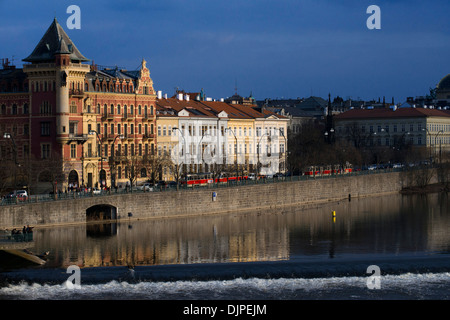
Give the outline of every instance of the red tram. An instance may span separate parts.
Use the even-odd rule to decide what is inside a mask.
[[[210,184],[217,183],[225,183],[235,181],[247,180],[248,176],[247,175],[235,177],[237,176],[224,173],[222,173],[215,179],[213,173],[197,173],[195,174],[188,174],[185,179],[182,179],[181,182],[182,185],[187,185],[187,187],[198,186],[206,186]]]
[[[348,174],[353,172],[353,167],[349,164],[344,167],[338,165],[316,166],[310,166],[306,168],[303,172],[303,175],[308,176],[325,176],[341,174]]]

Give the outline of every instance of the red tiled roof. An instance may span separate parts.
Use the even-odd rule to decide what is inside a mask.
[[[340,114],[335,117],[335,119],[340,119],[344,120],[351,119],[358,119],[381,118],[383,119],[392,118],[423,117],[428,117],[432,116],[437,117],[449,117],[450,113],[444,110],[433,109],[417,108],[400,108],[395,111],[388,109],[353,109]]]
[[[247,106],[216,101],[212,101],[180,100],[176,98],[169,98],[167,99],[156,99],[156,106],[157,110],[162,112],[172,110],[176,113],[184,109],[190,112],[190,116],[197,117],[217,117],[219,113],[223,111],[227,113],[229,119],[246,119],[265,118],[273,115],[279,118],[283,119],[287,118],[266,109],[260,111],[259,109]]]

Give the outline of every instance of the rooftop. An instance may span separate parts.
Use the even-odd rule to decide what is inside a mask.
[[[382,119],[393,118],[421,117],[450,117],[450,112],[447,110],[443,110],[423,108],[400,108],[395,111],[391,109],[355,109],[349,110],[336,116],[335,119],[339,120],[356,119],[373,119],[378,118]]]
[[[33,51],[27,58],[22,60],[26,62],[40,62],[53,61],[56,54],[69,54],[72,61],[81,62],[89,61],[90,60],[83,56],[55,18],[50,26],[38,44]]]

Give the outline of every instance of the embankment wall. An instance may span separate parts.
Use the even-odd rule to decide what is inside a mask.
[[[275,209],[287,206],[300,206],[320,202],[336,201],[346,199],[386,194],[399,192],[403,186],[403,180],[399,172],[366,175],[346,176],[300,181],[290,181],[274,183],[261,183],[254,185],[246,185],[224,188],[200,188],[192,190],[184,190],[168,192],[154,192],[99,196],[75,199],[5,206],[0,207],[0,228],[24,227],[24,225],[45,226],[86,223],[86,209],[96,205],[107,205],[117,208],[117,216],[119,220],[130,219],[167,218],[192,216],[265,209]],[[127,216],[130,211],[133,217]],[[215,191],[217,197],[212,197]]]

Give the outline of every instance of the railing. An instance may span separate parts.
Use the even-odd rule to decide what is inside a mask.
[[[130,194],[134,193],[138,194],[145,193],[151,194],[155,192],[173,192],[185,190],[216,188],[222,188],[251,185],[266,184],[288,183],[291,182],[324,179],[338,179],[352,176],[369,175],[386,173],[407,171],[409,169],[401,168],[387,168],[389,169],[368,170],[358,171],[345,174],[337,174],[310,176],[303,175],[299,176],[286,176],[270,178],[261,178],[257,180],[247,180],[233,181],[222,183],[212,183],[205,186],[195,185],[195,187],[190,186],[188,187],[182,184],[183,179],[180,179],[178,189],[176,184],[172,185],[168,184],[162,185],[158,185],[151,187],[151,192],[147,189],[142,189],[138,186],[133,186],[133,188],[119,186],[118,188],[109,188],[106,190],[92,190],[88,188],[82,190],[62,192],[56,194],[50,194],[32,195],[25,199],[1,199],[1,205],[22,205],[50,201],[55,201],[70,200],[83,198],[108,196],[122,194]],[[112,158],[116,161],[120,160],[124,161],[128,159],[127,156],[116,156]]]

